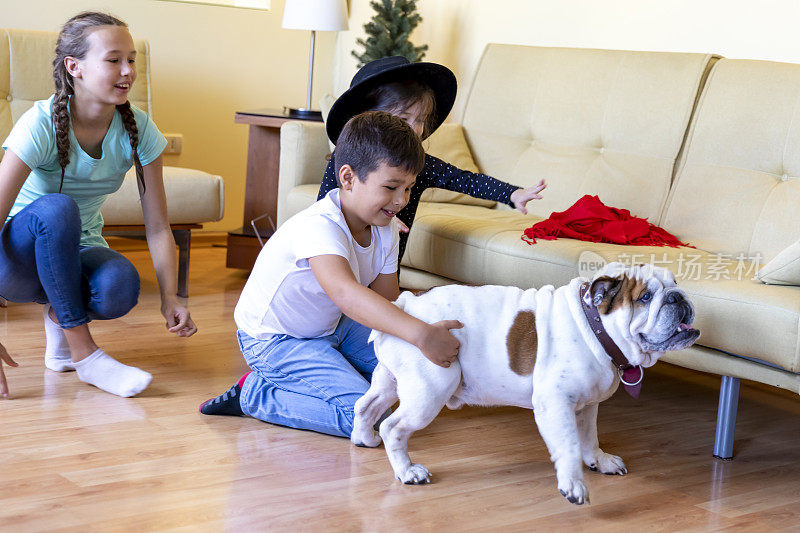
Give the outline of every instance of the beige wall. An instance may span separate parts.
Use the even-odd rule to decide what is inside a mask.
[[[207,225],[208,230],[228,230],[241,225],[246,163],[247,126],[233,123],[234,111],[288,105],[300,106],[305,103],[308,65],[309,32],[280,29],[284,0],[272,0],[271,12],[149,0],[0,0],[0,27],[56,31],[65,20],[80,11],[88,9],[108,11],[127,22],[134,36],[147,39],[151,45],[153,108],[155,121],[163,132],[183,133],[183,152],[176,156],[164,155],[165,164],[196,168],[224,176],[226,189],[226,216],[221,222]],[[317,37],[314,95],[331,92],[332,62],[335,34],[321,31]]]
[[[800,63],[800,44],[796,29],[800,16],[800,2],[795,0],[447,0],[418,0],[418,9],[424,20],[412,39],[417,45],[428,44],[429,50],[425,60],[440,62],[453,69],[459,81],[459,96],[450,120],[460,120],[466,95],[483,48],[489,42],[550,46],[690,52],[711,52],[734,58],[760,59]],[[334,86],[337,94],[346,88],[355,70],[355,60],[349,54],[355,46],[355,38],[363,33],[362,25],[373,16],[367,0],[351,0],[350,31],[340,33],[335,52]]]
[[[226,216],[221,223],[206,225],[209,230],[227,230],[241,225],[245,173],[247,126],[232,123],[235,110],[304,104],[309,32],[282,30],[280,26],[284,0],[273,0],[271,12],[146,0],[0,0],[0,26],[54,31],[71,15],[83,9],[109,10],[130,24],[133,35],[148,39],[151,45],[154,116],[162,131],[184,133],[183,154],[165,157],[166,164],[192,167],[223,175],[226,185]],[[426,60],[441,62],[455,70],[461,88],[451,120],[459,121],[472,77],[486,42],[498,42],[537,45],[719,53],[728,57],[765,59],[800,63],[800,44],[794,27],[800,18],[800,3],[795,0],[702,0],[419,0],[418,7],[424,19],[413,38],[417,44],[427,43],[430,47]],[[355,72],[355,59],[350,56],[364,23],[373,15],[368,0],[349,0],[351,32],[318,33],[314,99],[326,92],[342,92]]]

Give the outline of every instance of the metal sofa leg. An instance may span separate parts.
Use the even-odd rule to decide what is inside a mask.
[[[173,235],[179,250],[178,279],[178,287],[177,294],[179,297],[188,298],[188,281],[190,254],[191,233],[189,229],[173,230]]]
[[[714,450],[713,456],[722,459],[733,459],[733,448],[735,425],[737,412],[740,383],[740,379],[727,376],[722,376],[720,390]]]

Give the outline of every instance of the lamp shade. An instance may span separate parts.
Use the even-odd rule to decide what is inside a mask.
[[[336,31],[348,29],[346,0],[286,0],[282,23],[282,27],[286,29],[292,29],[322,31]]]

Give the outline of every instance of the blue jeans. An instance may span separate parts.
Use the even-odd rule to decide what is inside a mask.
[[[349,437],[353,427],[355,402],[368,390],[373,371],[378,363],[371,344],[367,342],[371,329],[343,316],[333,334],[325,337],[306,339],[295,338],[288,335],[275,335],[266,340],[256,340],[240,330],[238,334],[239,345],[247,363],[253,371],[242,386],[240,404],[245,414],[264,421],[294,428],[311,430],[336,436]]]
[[[60,325],[65,328],[73,328],[95,319],[113,319],[124,315],[137,304],[140,285],[139,276],[134,266],[121,254],[105,247],[80,247],[81,222],[78,207],[74,200],[64,194],[50,194],[39,198],[20,211],[4,225],[0,233],[0,295],[12,302],[50,303]]]

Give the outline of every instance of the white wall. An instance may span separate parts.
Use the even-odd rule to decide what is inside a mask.
[[[732,58],[759,59],[800,63],[800,40],[797,29],[800,22],[800,1],[795,0],[428,0],[418,0],[418,9],[423,18],[412,39],[416,45],[429,44],[429,50],[425,60],[443,63],[453,69],[459,81],[459,96],[450,120],[460,120],[465,98],[482,51],[487,43],[493,42],[545,46],[715,53]],[[363,34],[362,26],[373,14],[367,0],[351,0],[350,31],[340,33],[337,41],[333,85],[338,94],[346,88],[355,70],[355,59],[348,54],[355,46],[355,38]]]

